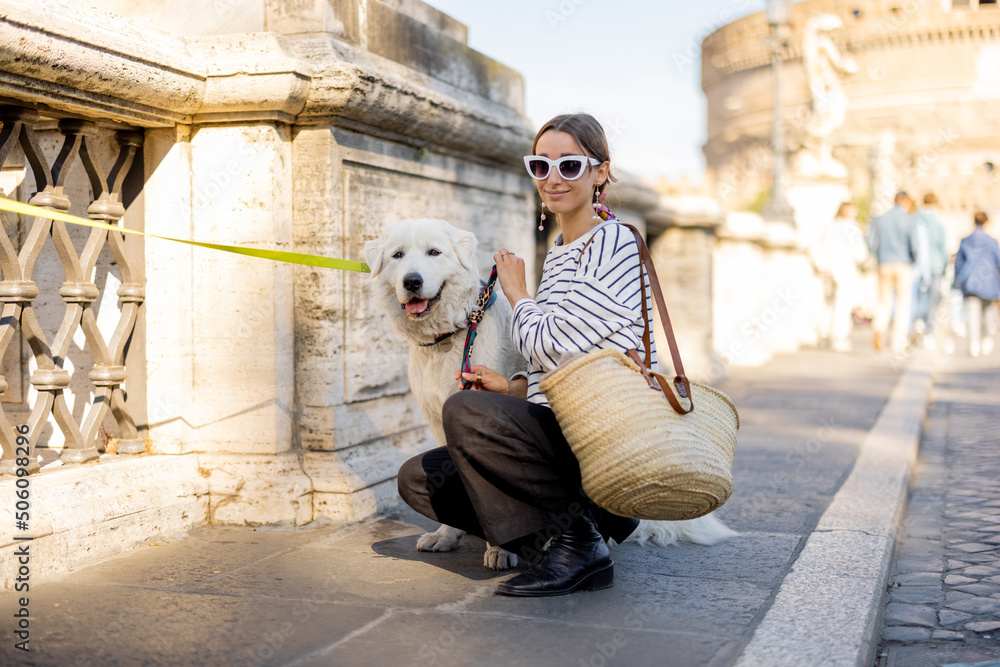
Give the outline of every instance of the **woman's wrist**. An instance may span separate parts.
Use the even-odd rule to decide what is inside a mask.
[[[521,398],[527,398],[527,379],[523,376],[518,376],[508,381],[508,385],[506,393],[507,395],[514,396]]]
[[[519,302],[526,299],[531,301],[532,297],[526,290],[516,290],[509,294],[505,291],[505,293],[512,308],[516,307]]]

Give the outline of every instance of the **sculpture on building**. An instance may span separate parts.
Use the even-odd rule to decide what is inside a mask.
[[[842,86],[842,78],[857,71],[858,65],[853,59],[843,56],[831,37],[831,33],[843,27],[843,21],[833,14],[822,14],[808,20],[804,28],[803,47],[803,59],[810,92],[810,112],[804,127],[805,135],[803,148],[795,157],[793,169],[803,176],[843,178],[847,176],[847,168],[833,157],[832,135],[846,120],[847,97]]]

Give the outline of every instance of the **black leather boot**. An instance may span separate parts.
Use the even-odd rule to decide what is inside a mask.
[[[542,554],[540,560],[526,571],[500,584],[496,590],[496,594],[512,596],[554,596],[568,594],[580,588],[595,590],[612,587],[614,578],[613,565],[607,545],[589,515],[585,514],[573,520],[570,526],[552,540],[548,550]]]

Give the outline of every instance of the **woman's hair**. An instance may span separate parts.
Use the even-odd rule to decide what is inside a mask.
[[[938,200],[937,196],[933,193],[927,193],[924,197],[924,204],[927,206],[934,206],[938,204]]]
[[[979,226],[983,226],[987,223],[989,219],[986,213],[982,211],[979,211],[974,214],[974,221],[975,225]]]
[[[599,122],[592,115],[585,113],[558,115],[543,125],[536,135],[532,147],[532,154],[534,154],[540,137],[550,130],[564,132],[571,135],[587,156],[596,158],[602,162],[610,162],[610,153],[605,133]],[[608,182],[613,182],[617,180],[609,170],[608,179],[597,188],[603,194]]]
[[[850,210],[854,208],[854,204],[850,202],[842,202],[839,207],[836,216],[838,218],[847,217]]]

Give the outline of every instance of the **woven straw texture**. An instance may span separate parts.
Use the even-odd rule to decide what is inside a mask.
[[[597,505],[624,517],[658,520],[684,520],[700,517],[721,506],[733,492],[732,468],[739,418],[735,407],[727,395],[709,386],[691,382],[695,411],[683,416],[674,411],[661,392],[650,388],[634,362],[617,350],[600,350],[578,357],[543,377],[540,384],[580,465],[584,491]]]

